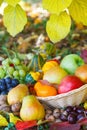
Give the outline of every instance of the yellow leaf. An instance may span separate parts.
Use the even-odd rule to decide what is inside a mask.
[[[48,22],[47,23],[46,29],[49,37],[51,41],[55,43],[66,37],[70,30],[71,22],[70,16],[65,12],[64,12],[59,15],[54,14],[52,15],[51,16]]]
[[[17,4],[19,4],[17,3],[21,1],[19,0],[5,0],[5,2],[6,2],[10,5],[15,6]]]
[[[65,9],[71,4],[72,0],[43,0],[43,3],[42,1],[43,8],[47,9],[49,12],[58,14],[62,11],[64,11],[64,9]]]
[[[9,113],[10,118],[10,122],[11,122],[15,124],[18,122],[16,121],[23,121],[21,119],[16,116],[15,116],[11,113]]]
[[[2,4],[3,0],[0,0],[0,6]]]
[[[1,114],[0,117],[0,126],[7,126],[8,124],[7,120],[5,118],[5,116],[4,118]]]
[[[8,32],[13,36],[14,36],[23,30],[24,26],[27,22],[27,19],[26,14],[22,8],[21,9],[20,5],[16,5],[15,7],[9,5],[5,8],[4,12],[3,21],[4,19],[4,24],[7,28]]]
[[[87,0],[73,0],[69,8],[70,15],[71,15],[74,20],[78,23],[82,23],[83,25],[87,25]]]

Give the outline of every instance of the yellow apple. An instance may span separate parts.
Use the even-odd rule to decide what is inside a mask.
[[[66,76],[69,74],[63,69],[59,66],[54,66],[56,67],[53,67],[44,73],[43,78],[43,80],[46,80],[51,83],[55,83],[60,84],[61,80]]]

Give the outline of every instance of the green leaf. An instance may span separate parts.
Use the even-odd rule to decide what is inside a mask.
[[[14,6],[20,2],[20,0],[5,0],[5,2],[6,2],[10,5]]]
[[[83,25],[87,25],[87,0],[73,0],[69,8],[70,15],[71,15],[74,20],[78,23],[82,23]]]
[[[0,0],[0,6],[2,4],[3,0]]]
[[[65,12],[64,12],[59,15],[54,14],[52,15],[51,16],[48,22],[47,23],[46,29],[49,37],[51,41],[55,43],[66,37],[70,30],[71,22],[70,16]]]
[[[9,5],[5,8],[4,12],[3,21],[4,19],[4,24],[7,28],[8,32],[13,36],[14,36],[23,30],[24,26],[27,22],[27,19],[26,14],[22,8],[21,9],[20,5],[16,5],[15,7]]]
[[[72,0],[43,0],[42,2],[43,8],[47,9],[50,13],[54,13],[58,14],[63,11],[64,11],[65,7],[66,8],[71,4]]]

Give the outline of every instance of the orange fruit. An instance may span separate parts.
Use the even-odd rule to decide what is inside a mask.
[[[39,81],[35,84],[34,89],[35,91],[37,96],[44,97],[50,96],[54,96],[57,95],[57,91],[55,87],[47,84],[42,83],[44,82]]]

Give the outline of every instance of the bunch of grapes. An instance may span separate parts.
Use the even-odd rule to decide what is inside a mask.
[[[0,95],[6,95],[12,88],[16,87],[19,83],[19,81],[18,80],[14,78],[7,77],[5,78],[0,79]]]
[[[25,76],[26,76],[27,70],[27,66],[25,66],[18,58],[14,58],[12,59],[8,58],[2,61],[2,65],[0,67],[0,79],[4,78],[5,77],[10,77],[18,79],[19,81],[23,81]]]
[[[87,110],[85,110],[83,106],[67,106],[64,112],[62,114],[61,112],[60,119],[63,121],[67,121],[72,124],[76,123],[76,122],[81,120],[85,118],[86,118],[87,114]]]

